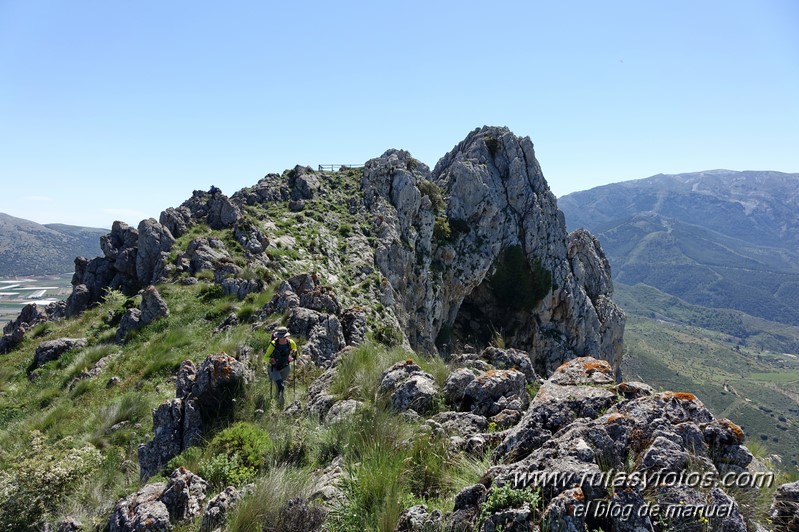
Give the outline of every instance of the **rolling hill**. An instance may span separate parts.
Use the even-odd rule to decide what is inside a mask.
[[[760,318],[792,325],[799,325],[799,310],[794,303],[799,295],[799,173],[713,171],[671,175],[658,175],[645,179],[609,185],[567,195],[558,200],[559,208],[564,212],[569,228],[585,227],[598,236],[612,266],[614,279],[629,285],[644,283],[691,303],[718,309],[735,309]]]
[[[100,252],[99,237],[107,233],[107,229],[81,227],[61,224],[51,224],[43,225],[24,219],[0,213],[0,277],[11,276],[45,275],[66,273],[74,270],[74,257],[79,256],[93,257]]]

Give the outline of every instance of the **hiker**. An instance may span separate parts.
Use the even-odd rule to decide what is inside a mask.
[[[269,360],[269,378],[275,382],[277,389],[276,397],[281,407],[284,403],[284,382],[287,378],[290,372],[290,365],[297,353],[297,346],[293,339],[289,338],[290,334],[286,327],[282,326],[276,329],[273,334],[273,338],[266,350],[265,358]]]

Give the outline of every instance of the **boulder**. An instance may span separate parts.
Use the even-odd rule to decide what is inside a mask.
[[[139,308],[141,312],[141,324],[144,326],[169,315],[169,310],[165,301],[158,291],[154,286],[147,286],[142,293],[142,300]]]
[[[247,373],[244,364],[229,355],[221,354],[208,355],[198,368],[188,360],[182,363],[176,379],[176,398],[163,403],[153,411],[153,425],[154,435],[152,440],[139,446],[138,453],[140,468],[140,478],[144,480],[157,473],[174,457],[193,444],[199,441],[203,434],[203,429],[210,421],[231,416],[234,399],[240,393]]]
[[[160,499],[161,495],[166,487],[166,483],[156,483],[146,485],[134,494],[117,502],[107,527],[110,532],[134,532],[167,531],[172,529],[169,512],[166,506]]]
[[[230,486],[210,500],[204,511],[199,530],[201,532],[222,532],[227,518],[231,512],[240,501],[241,495],[235,487]]]
[[[335,355],[345,347],[343,329],[339,320],[335,315],[328,315],[300,306],[290,309],[287,325],[291,333],[306,336],[307,340],[302,348],[303,353],[309,355],[318,366],[328,366],[333,362]]]
[[[240,209],[226,196],[220,192],[215,192],[210,194],[207,207],[207,224],[213,229],[220,229],[232,227],[238,222],[241,217]]]
[[[161,213],[159,217],[159,223],[163,226],[176,238],[178,238],[187,232],[188,228],[192,223],[190,210],[185,207],[174,208],[170,207]]]
[[[61,338],[56,340],[42,342],[37,348],[30,368],[29,373],[34,369],[38,368],[50,361],[59,359],[65,353],[73,349],[81,349],[87,346],[87,338]]]
[[[438,396],[438,388],[432,376],[424,371],[410,359],[395,364],[385,371],[382,376],[378,388],[378,394],[384,394],[389,396],[392,408],[398,411],[413,410],[418,413],[427,413],[434,409],[436,397]]]
[[[459,410],[464,410],[463,403],[466,389],[471,382],[475,380],[476,376],[473,371],[465,368],[458,368],[450,373],[445,382],[443,391],[446,402]]]
[[[494,347],[486,347],[480,354],[480,358],[487,361],[496,369],[504,370],[507,369],[515,369],[523,373],[528,383],[538,383],[538,378],[533,366],[532,360],[530,356],[527,352],[511,348],[505,349]]]
[[[779,530],[799,530],[799,481],[780,485],[774,494],[773,501],[770,511],[770,516],[774,525],[780,527]]]
[[[207,496],[208,483],[204,480],[181,466],[170,475],[166,487],[159,498],[167,507],[171,522],[176,523],[192,519],[199,514],[202,509],[202,502]]]
[[[514,369],[508,370],[493,370],[483,373],[468,384],[465,389],[462,403],[464,408],[476,414],[488,417],[498,414],[507,407],[520,411],[529,405],[529,397],[526,391],[526,378],[523,373]],[[515,399],[517,405],[511,405]]]
[[[124,343],[130,333],[141,328],[143,325],[141,319],[141,310],[137,308],[129,308],[123,315],[115,335],[115,339],[117,343]]]
[[[228,295],[237,297],[239,300],[243,300],[248,294],[261,292],[264,288],[264,282],[259,279],[226,278],[220,283],[225,294]]]
[[[199,514],[202,501],[206,498],[207,483],[200,477],[183,468],[179,468],[170,475],[168,482],[148,484],[135,493],[117,502],[107,527],[110,532],[132,532],[167,531],[172,529],[174,524],[190,520]]]

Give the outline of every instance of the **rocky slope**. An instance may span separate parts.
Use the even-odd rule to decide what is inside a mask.
[[[756,466],[739,426],[713,416],[692,393],[656,393],[642,383],[617,383],[624,325],[624,313],[613,302],[609,267],[598,241],[584,230],[569,234],[535,159],[531,142],[501,127],[474,130],[430,171],[406,152],[392,149],[360,168],[322,174],[300,166],[227,196],[215,187],[133,228],[119,222],[101,239],[102,257],[75,259],[74,291],[67,302],[43,310],[30,306],[3,330],[5,383],[0,391],[0,522],[7,528],[107,529],[115,531],[183,529],[380,530],[701,530],[746,530],[759,515],[735,501],[723,486],[652,482],[607,483],[599,473],[641,476],[692,471],[716,477],[752,473]],[[281,412],[272,401],[260,358],[270,329],[284,323],[303,348],[292,372],[293,401]],[[774,519],[792,520],[795,490],[787,485],[773,508]],[[678,515],[628,514],[595,510],[596,507],[674,508]],[[679,508],[726,508],[724,516],[679,512]],[[533,478],[540,471],[565,476]]]
[[[38,275],[61,274],[71,271],[73,258],[78,255],[93,255],[99,252],[98,238],[107,232],[107,229],[88,228],[58,224],[41,225],[34,222],[0,213],[0,277],[19,275]]]

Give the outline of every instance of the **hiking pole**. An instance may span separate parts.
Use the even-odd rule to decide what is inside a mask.
[[[268,376],[270,384],[269,399],[269,403],[271,407],[272,401],[272,366],[271,364],[269,365]]]
[[[294,368],[290,371],[292,371],[292,381],[293,397],[292,402],[296,401],[296,381],[297,377],[296,370],[296,352],[292,358],[293,364],[294,362]]]

